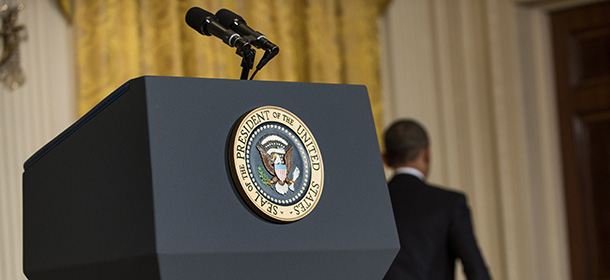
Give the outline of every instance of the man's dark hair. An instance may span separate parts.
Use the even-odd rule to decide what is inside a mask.
[[[387,129],[384,136],[387,164],[391,166],[404,163],[415,160],[418,156],[421,150],[429,146],[429,140],[426,131],[419,123],[414,120],[408,119],[403,119],[395,122]]]

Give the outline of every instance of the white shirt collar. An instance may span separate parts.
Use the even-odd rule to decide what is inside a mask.
[[[401,174],[405,174],[412,175],[418,178],[422,181],[426,180],[425,179],[425,177],[423,173],[417,169],[410,167],[400,167],[395,170],[395,175]]]

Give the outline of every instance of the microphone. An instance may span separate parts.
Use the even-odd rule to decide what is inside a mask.
[[[251,44],[257,48],[266,50],[266,52],[257,66],[257,70],[261,68],[272,58],[279,53],[279,47],[274,44],[267,39],[266,36],[259,32],[254,30],[247,25],[245,20],[240,16],[229,10],[225,9],[221,9],[216,14],[219,22],[224,26],[233,30],[245,38],[249,40]]]
[[[187,11],[185,20],[187,24],[196,31],[203,35],[209,36],[213,35],[221,39],[225,43],[231,47],[235,47],[243,49],[249,47],[249,43],[233,30],[226,28],[220,23],[215,15],[198,7],[193,7]]]

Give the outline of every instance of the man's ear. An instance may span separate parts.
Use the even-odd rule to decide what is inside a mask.
[[[422,156],[425,163],[428,164],[430,160],[430,148],[428,147],[421,149]]]

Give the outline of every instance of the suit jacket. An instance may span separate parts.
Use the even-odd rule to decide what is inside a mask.
[[[489,273],[480,252],[473,232],[470,214],[465,195],[426,184],[416,177],[408,174],[397,174],[389,183],[389,190],[399,236],[401,248],[397,256],[385,276],[383,280],[406,279],[416,279],[435,280],[454,279],[455,263],[457,258],[461,259],[464,268],[464,272],[468,279],[490,279]]]

